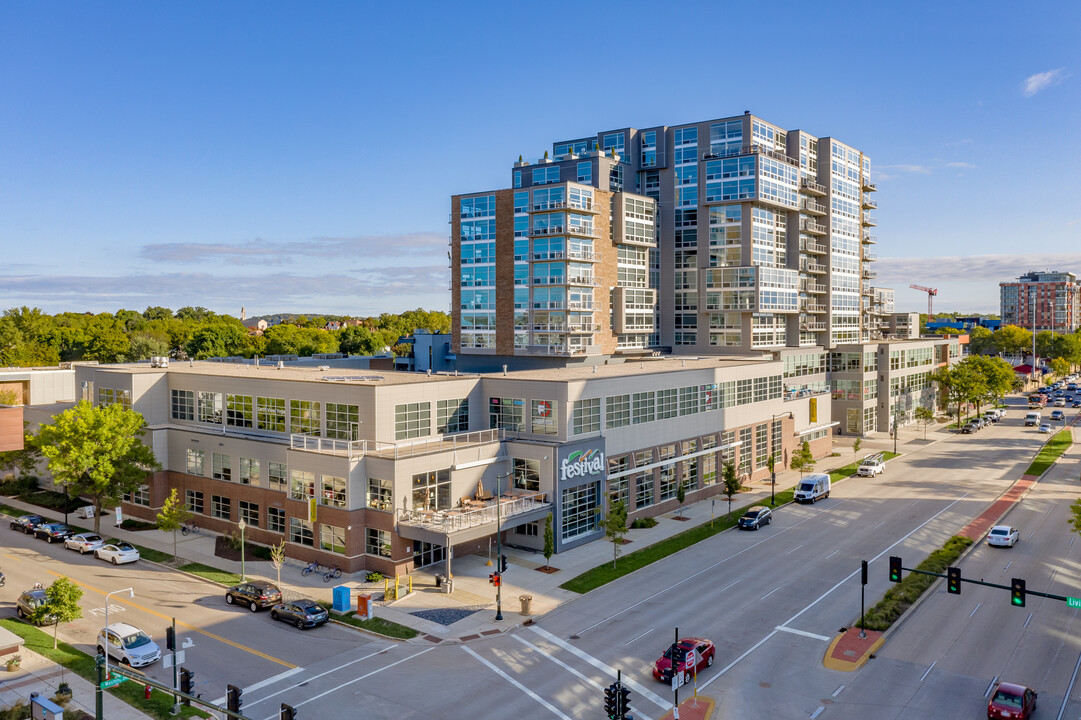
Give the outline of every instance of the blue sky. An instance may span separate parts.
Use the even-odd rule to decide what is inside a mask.
[[[751,112],[783,127],[837,138],[867,153],[878,188],[879,285],[896,288],[898,310],[924,310],[927,298],[909,283],[939,287],[936,309],[997,313],[999,282],[1036,268],[1081,272],[1081,3],[927,2],[889,3],[551,3],[103,2],[3,3],[0,10],[0,309],[27,304],[51,312],[198,305],[234,315],[298,311],[366,315],[418,307],[448,309],[447,241],[450,194],[508,187],[512,161],[539,158],[553,141],[618,127],[675,124]]]

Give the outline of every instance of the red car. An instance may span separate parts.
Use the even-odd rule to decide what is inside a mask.
[[[988,706],[987,715],[989,720],[1007,719],[1012,720],[1027,720],[1033,716],[1036,708],[1037,694],[1034,690],[1018,684],[1002,682],[997,686]]]
[[[682,672],[684,683],[688,682],[698,672],[705,668],[713,665],[715,658],[715,647],[713,642],[707,639],[692,637],[680,639],[678,645],[684,652],[686,660],[677,668],[677,672]],[[669,646],[663,655],[655,663],[653,670],[653,678],[667,682],[671,682],[672,676],[672,646]]]

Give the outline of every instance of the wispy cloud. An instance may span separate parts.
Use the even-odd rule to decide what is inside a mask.
[[[1040,73],[1034,74],[1025,79],[1022,85],[1022,91],[1025,97],[1030,97],[1047,88],[1059,84],[1069,76],[1064,67]]]
[[[920,257],[889,257],[880,259],[875,266],[881,286],[907,287],[910,282],[933,283],[945,283],[962,279],[968,283],[976,282],[995,283],[1007,281],[1029,271],[1047,269],[1067,269],[1081,266],[1081,253],[1031,253],[1033,254]]]
[[[946,167],[950,168],[965,169],[975,169],[976,165],[967,162],[959,161],[945,163]]]
[[[300,241],[271,241],[256,239],[231,244],[219,243],[174,243],[145,245],[139,256],[150,261],[172,263],[204,263],[208,261],[230,264],[249,264],[280,265],[316,258],[363,259],[367,262],[382,264],[385,259],[414,255],[430,257],[447,246],[447,237],[430,233],[410,233],[384,236],[361,236],[350,238],[316,238]]]

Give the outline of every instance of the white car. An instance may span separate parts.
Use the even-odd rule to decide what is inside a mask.
[[[108,561],[115,565],[136,562],[140,557],[138,550],[128,542],[119,542],[104,545],[95,551],[95,556],[99,559]]]
[[[1038,432],[1047,434],[1051,434],[1053,432],[1052,427],[1049,423],[1042,423],[1038,428]]]
[[[1064,397],[1059,397],[1054,400],[1053,407],[1065,407],[1066,402]]]
[[[82,533],[68,537],[65,541],[65,547],[69,549],[76,550],[83,554],[95,551],[104,545],[104,539],[96,533],[89,532],[87,533]]]
[[[145,633],[136,627],[125,623],[114,623],[102,629],[99,633],[97,644],[98,653],[103,654],[107,651],[110,658],[124,664],[134,667],[143,667],[157,661],[161,656],[160,647]]]
[[[884,472],[885,468],[884,462],[880,459],[875,458],[871,458],[863,461],[859,466],[857,470],[857,475],[863,477],[873,477]]]
[[[1019,539],[1019,532],[1015,527],[1000,525],[992,528],[987,537],[987,544],[995,546],[1013,547]]]

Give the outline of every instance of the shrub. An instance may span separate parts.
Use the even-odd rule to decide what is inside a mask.
[[[155,529],[157,528],[157,524],[153,522],[148,522],[130,518],[122,520],[121,527],[122,529],[135,531]]]
[[[380,572],[376,572],[372,571],[367,573],[366,577],[366,581],[372,583],[382,582],[384,580],[384,576]]]
[[[636,519],[630,524],[631,529],[646,529],[654,527],[657,525],[656,519],[652,517],[641,517]]]
[[[26,494],[30,494],[37,491],[39,486],[39,482],[37,477],[28,475],[16,478],[11,478],[0,483],[0,495],[9,496],[18,496]]]

